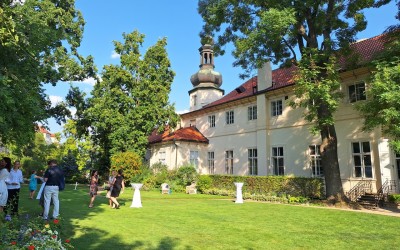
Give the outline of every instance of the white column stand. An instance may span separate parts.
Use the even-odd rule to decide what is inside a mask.
[[[234,183],[236,187],[236,199],[235,203],[243,203],[242,192],[242,188],[244,183],[238,183],[236,182]]]
[[[132,203],[130,207],[133,208],[133,207],[138,208],[142,207],[140,191],[140,188],[144,185],[140,183],[133,183],[131,184],[134,189],[134,191]]]

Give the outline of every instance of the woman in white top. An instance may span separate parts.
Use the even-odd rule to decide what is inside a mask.
[[[7,186],[8,190],[8,197],[7,204],[5,210],[11,209],[11,215],[18,215],[19,197],[20,189],[21,185],[24,181],[23,179],[22,172],[19,168],[21,164],[20,165],[20,161],[15,161],[13,167],[10,171],[10,173],[9,177],[6,181]]]
[[[4,211],[3,210],[3,207],[6,205],[8,197],[8,191],[7,186],[5,181],[9,178],[9,173],[7,169],[11,167],[11,162],[10,158],[6,157],[4,157],[4,158],[0,160],[0,212]]]

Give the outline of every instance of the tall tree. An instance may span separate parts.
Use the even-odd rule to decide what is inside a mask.
[[[95,76],[95,69],[93,65],[93,58],[89,56],[85,58],[78,53],[77,49],[80,45],[83,33],[84,20],[80,12],[75,9],[75,0],[28,0],[24,1],[6,0],[0,2],[0,98],[2,105],[0,105],[0,139],[2,143],[14,142],[20,144],[25,144],[33,139],[36,122],[46,123],[47,118],[54,117],[59,121],[63,120],[68,112],[63,105],[52,107],[49,99],[44,90],[44,84],[55,84],[59,81],[69,81],[82,80],[91,76]]]
[[[355,107],[360,111],[364,118],[364,129],[368,131],[380,126],[384,135],[390,138],[390,145],[396,152],[400,153],[400,98],[400,39],[400,0],[397,4],[398,8],[398,12],[396,17],[399,21],[399,23],[393,25],[387,29],[387,41],[385,53],[382,53],[378,59],[372,62],[373,69],[367,90],[367,100]]]
[[[276,64],[299,64],[299,73],[296,95],[298,99],[295,105],[307,107],[306,119],[313,122],[315,131],[319,132],[322,140],[321,151],[321,158],[324,169],[327,197],[337,200],[344,199],[337,153],[337,137],[335,129],[333,115],[337,107],[340,96],[338,89],[339,83],[335,65],[337,49],[346,49],[354,41],[356,33],[366,28],[367,22],[363,13],[364,8],[379,7],[391,0],[377,0],[365,1],[361,0],[345,1],[323,0],[319,1],[309,0],[266,0],[262,1],[248,0],[199,0],[198,10],[205,22],[201,35],[204,38],[217,36],[215,47],[216,56],[224,54],[223,46],[232,42],[235,47],[233,54],[236,59],[234,66],[240,66],[246,71],[242,76],[248,75],[253,69],[258,68],[266,61],[270,61]]]
[[[86,99],[86,104],[82,104],[83,97],[76,89],[71,92],[70,99],[75,100],[79,99],[82,101],[74,101],[77,106],[78,126],[86,128],[92,135],[94,144],[99,146],[100,158],[103,166],[110,167],[110,158],[112,154],[119,152],[134,151],[143,157],[145,153],[148,142],[147,138],[155,128],[162,129],[168,122],[171,126],[175,126],[177,119],[174,106],[169,103],[169,94],[174,76],[165,47],[167,43],[165,38],[158,40],[155,45],[149,47],[143,56],[140,52],[145,36],[136,31],[128,34],[123,34],[124,42],[114,41],[115,51],[120,55],[121,65],[108,65],[104,67],[100,81],[94,86],[91,98]]]

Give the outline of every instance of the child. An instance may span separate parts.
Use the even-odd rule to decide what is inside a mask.
[[[34,170],[32,170],[30,178],[29,187],[30,194],[29,198],[32,199],[33,199],[35,191],[36,191],[37,187],[37,179],[40,179],[41,177],[36,175],[36,171]]]

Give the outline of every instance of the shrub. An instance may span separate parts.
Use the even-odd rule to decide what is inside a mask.
[[[210,189],[212,184],[212,180],[210,176],[206,175],[200,175],[197,182],[197,185],[196,185],[199,192],[203,193],[208,189]]]
[[[111,167],[110,171],[114,170],[118,171],[118,170],[122,169],[125,181],[130,182],[136,174],[140,173],[140,167],[142,166],[142,162],[141,158],[137,153],[130,151],[126,152],[122,152],[116,153],[111,157]]]
[[[195,168],[191,165],[184,165],[178,169],[176,176],[178,180],[177,181],[183,186],[191,185],[192,183],[196,182],[198,178],[198,174]]]
[[[398,204],[400,204],[400,194],[391,194],[388,196],[388,200],[391,202]]]

